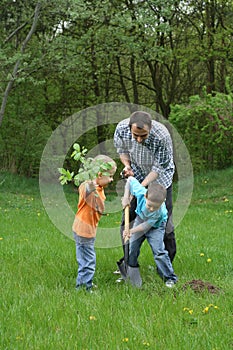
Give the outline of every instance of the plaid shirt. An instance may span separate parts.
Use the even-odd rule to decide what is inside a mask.
[[[138,143],[132,136],[129,126],[129,118],[120,122],[117,126],[114,135],[114,145],[119,155],[124,154],[129,155],[132,169],[134,173],[134,177],[141,183],[147,175],[152,171],[158,173],[158,177],[157,182],[167,188],[172,184],[172,181],[175,167],[173,161],[173,149],[171,137],[166,127],[162,124],[152,119],[152,126],[148,138],[141,143]]]

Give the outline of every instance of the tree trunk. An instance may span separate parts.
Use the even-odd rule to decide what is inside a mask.
[[[214,2],[215,1],[211,0],[206,2],[206,18],[207,34],[207,38],[208,42],[207,45],[207,49],[209,53],[214,52],[214,44],[215,24],[215,9]],[[215,60],[213,56],[214,55],[211,55],[207,62],[208,73],[207,90],[208,93],[212,93],[215,89]]]
[[[15,64],[11,77],[11,78],[8,83],[4,93],[2,102],[0,110],[0,126],[1,126],[7,102],[8,96],[10,92],[17,77],[18,70],[20,65],[21,61],[22,60],[18,59]],[[36,28],[39,16],[40,9],[41,5],[38,1],[35,8],[33,20],[31,28],[28,34],[22,44],[21,48],[20,53],[23,54],[27,45],[31,38]],[[19,31],[15,30],[14,32],[15,34]]]
[[[126,100],[126,102],[130,103],[130,98],[124,81],[123,76],[121,64],[120,59],[121,58],[117,56],[116,58],[118,69],[120,82],[122,90],[123,93]]]

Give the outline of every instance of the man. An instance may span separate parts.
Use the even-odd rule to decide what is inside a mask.
[[[174,227],[172,217],[172,182],[175,169],[173,159],[173,147],[171,137],[166,127],[162,124],[152,119],[149,113],[142,111],[136,111],[129,118],[122,121],[117,125],[114,135],[114,144],[121,161],[124,166],[123,172],[125,177],[133,176],[146,188],[150,182],[155,181],[163,186],[167,189],[166,206],[168,213],[168,217],[164,239],[165,248],[168,252],[171,262],[173,261],[176,253],[176,243],[174,231]],[[134,198],[130,205],[130,216],[131,228],[135,217],[136,200]],[[122,218],[121,231],[121,236],[124,229],[124,221]]]

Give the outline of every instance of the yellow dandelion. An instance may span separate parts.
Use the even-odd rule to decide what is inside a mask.
[[[192,309],[188,311],[191,316],[193,314],[193,310]]]
[[[150,344],[151,343],[144,341],[143,341],[143,345],[146,346],[148,346],[149,348]]]
[[[0,240],[3,240],[3,237],[0,237]]]
[[[24,339],[20,336],[16,336],[16,340],[21,340]]]
[[[200,256],[203,257],[204,255],[204,253],[200,253]]]
[[[122,342],[128,342],[130,340],[128,338],[124,338],[123,337]]]
[[[96,319],[96,317],[95,316],[91,316],[88,318],[92,321],[95,321]]]
[[[214,309],[218,309],[219,307],[215,305],[214,308]]]
[[[203,310],[203,313],[208,313],[209,309],[209,307],[205,307]]]
[[[212,261],[209,257],[207,260],[207,263],[210,263]]]

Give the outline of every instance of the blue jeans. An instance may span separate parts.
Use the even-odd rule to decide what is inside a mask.
[[[168,218],[166,226],[164,240],[165,248],[168,252],[171,262],[172,262],[175,257],[176,253],[176,241],[175,237],[173,221],[172,216],[172,185],[167,188],[167,195],[165,203],[168,211]],[[130,226],[131,228],[136,217],[135,209],[136,211],[137,202],[136,197],[133,197],[133,198],[130,203]],[[122,240],[122,244],[124,255],[125,253],[125,247],[123,239],[123,232],[125,223],[124,220],[124,213],[122,216],[122,220],[120,230]]]
[[[96,238],[87,238],[79,236],[78,235],[74,233],[74,237],[76,244],[76,257],[78,265],[78,275],[76,281],[76,289],[82,286],[86,286],[86,290],[91,288],[96,266],[96,255],[94,247],[95,239]]]
[[[152,228],[146,232],[141,232],[133,234],[130,239],[129,248],[129,260],[128,264],[132,267],[138,267],[138,259],[140,252],[141,246],[145,239],[147,239],[152,251],[155,263],[156,263],[157,269],[160,276],[163,280],[171,280],[175,282],[177,281],[177,277],[174,272],[167,250],[165,250],[164,240],[164,236],[165,232],[166,222],[164,222],[157,228]],[[137,216],[134,223],[134,227],[144,222]]]

